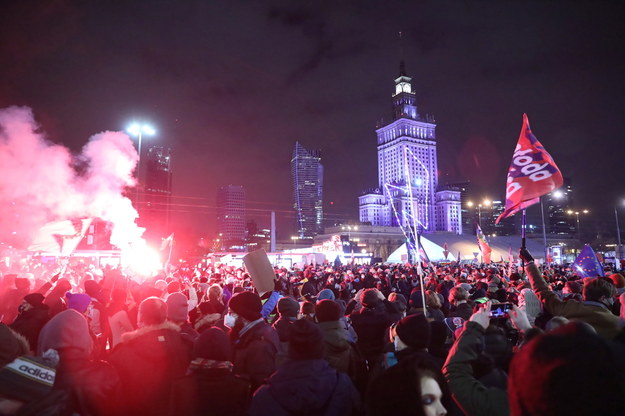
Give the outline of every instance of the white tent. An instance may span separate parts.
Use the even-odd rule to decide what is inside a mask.
[[[443,261],[456,261],[456,257],[449,251],[445,258],[444,248],[423,236],[420,237],[422,247],[430,260],[438,262]],[[405,263],[408,258],[407,247],[405,242],[389,256],[387,260],[388,263]]]

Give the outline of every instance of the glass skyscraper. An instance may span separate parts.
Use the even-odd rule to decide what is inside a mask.
[[[311,238],[323,231],[323,167],[321,163],[321,156],[319,150],[308,150],[302,146],[299,142],[296,142],[291,163],[291,170],[293,186],[294,208],[296,212],[296,224],[299,238]]]

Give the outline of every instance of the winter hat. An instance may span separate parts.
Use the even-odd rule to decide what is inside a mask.
[[[12,361],[21,355],[28,353],[29,349],[28,341],[22,336],[3,323],[0,323],[0,366],[3,366]]]
[[[430,338],[431,332],[430,325],[425,315],[421,313],[409,315],[399,321],[396,326],[396,334],[404,344],[415,349],[422,349],[427,348],[430,342]]]
[[[232,351],[228,337],[222,329],[215,327],[211,327],[201,333],[195,342],[193,350],[193,358],[201,358],[219,361],[232,361]]]
[[[379,304],[380,300],[378,297],[378,289],[366,289],[361,293],[360,302],[364,307],[369,308],[375,308]]]
[[[91,353],[93,345],[89,330],[87,319],[80,313],[73,309],[66,309],[56,315],[47,322],[42,329],[39,335],[38,342],[37,355],[40,356],[49,349],[53,349],[59,351],[68,348],[78,350],[84,355],[88,357]]]
[[[39,306],[42,304],[45,298],[42,294],[38,293],[32,293],[25,296],[24,295],[24,300],[28,303],[34,307]]]
[[[238,293],[231,298],[229,304],[229,308],[236,314],[249,321],[254,321],[261,318],[262,303],[260,297],[255,293],[248,291],[244,291],[239,293]]]
[[[66,292],[65,296],[67,300],[67,304],[69,309],[73,309],[81,313],[85,313],[91,301],[91,297],[87,294],[75,293]]]
[[[621,288],[625,287],[625,278],[622,274],[618,273],[614,273],[609,276],[609,277],[614,284],[616,288]]]
[[[96,297],[100,294],[101,289],[100,285],[94,280],[85,280],[84,285],[85,293],[92,297]]]
[[[329,289],[322,289],[317,296],[317,301],[325,300],[327,299],[331,300],[335,300],[335,295],[333,291]]]
[[[54,368],[49,366],[39,357],[25,356],[21,356],[4,366],[0,371],[0,396],[19,401],[28,403],[41,398],[51,391],[54,383],[56,372]]]
[[[167,317],[167,304],[161,299],[157,297],[148,297],[140,303],[138,311],[138,323],[143,326],[158,325],[164,323]]]
[[[468,292],[470,292],[472,290],[472,286],[470,284],[466,283],[460,283],[459,286],[460,286],[466,290]]]
[[[307,319],[299,319],[289,326],[288,357],[293,360],[306,360],[319,359],[323,358],[324,349],[323,334],[318,325]]]
[[[176,292],[169,295],[166,300],[167,308],[167,319],[173,322],[186,322],[188,319],[188,299],[184,294],[180,292]]]
[[[28,278],[20,277],[16,277],[14,281],[15,286],[17,289],[24,290],[29,290],[30,288],[30,282]]]
[[[414,308],[416,309],[423,308],[423,303],[422,292],[419,290],[413,290],[410,295],[409,304],[410,308]]]
[[[278,300],[277,309],[280,316],[289,317],[297,317],[300,307],[299,303],[295,300],[289,297],[284,297]]]
[[[318,322],[325,322],[338,321],[340,318],[340,306],[333,300],[326,299],[318,302],[315,306],[315,316]]]
[[[622,346],[617,343],[610,343],[593,332],[589,325],[581,322],[571,322],[551,332],[535,337],[517,352],[510,365],[508,384],[508,393],[510,413],[514,415],[526,414],[539,415],[622,415],[625,408],[625,393],[623,353]],[[571,390],[575,386],[584,386],[578,389]]]
[[[223,312],[223,306],[220,307],[219,304],[218,304],[211,302],[206,301],[199,304],[198,308],[203,315],[218,314],[222,314]]]
[[[391,294],[390,292],[388,299],[395,307],[398,312],[401,313],[405,312],[407,308],[407,302],[405,297],[401,294],[396,292],[392,292]]]

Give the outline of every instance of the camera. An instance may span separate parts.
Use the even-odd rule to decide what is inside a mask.
[[[512,308],[512,304],[510,303],[500,303],[496,304],[491,304],[491,309],[489,315],[490,318],[508,318],[509,316],[509,312]]]

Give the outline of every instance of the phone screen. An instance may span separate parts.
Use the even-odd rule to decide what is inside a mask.
[[[512,304],[510,303],[500,303],[496,304],[492,304],[491,307],[490,315],[488,315],[492,318],[506,318],[510,315],[508,313],[512,308]]]

